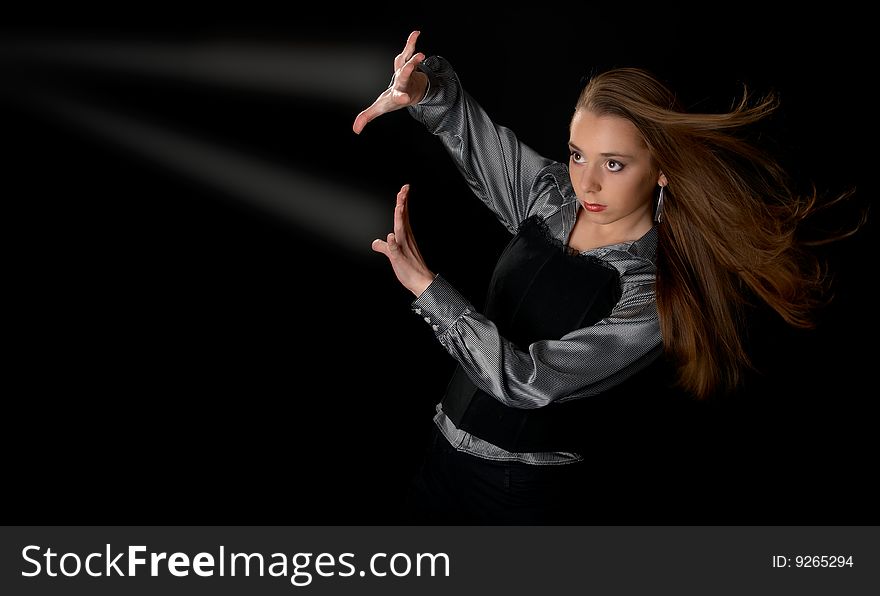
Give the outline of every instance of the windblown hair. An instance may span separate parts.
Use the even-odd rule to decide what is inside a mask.
[[[779,108],[778,97],[771,93],[753,102],[745,89],[742,99],[727,113],[686,113],[673,93],[649,72],[635,68],[619,68],[593,76],[581,93],[575,109],[626,118],[637,127],[668,183],[664,191],[662,221],[659,225],[656,290],[658,313],[665,351],[677,365],[679,385],[700,399],[729,392],[741,383],[744,370],[752,366],[743,340],[748,307],[762,300],[789,324],[799,328],[813,328],[816,309],[827,301],[829,280],[822,262],[796,234],[803,220],[821,206],[814,185],[811,192],[799,196],[779,161],[745,138],[747,129]],[[834,202],[852,193],[838,195]]]

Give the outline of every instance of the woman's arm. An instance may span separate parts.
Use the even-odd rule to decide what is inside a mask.
[[[514,234],[539,197],[541,186],[536,183],[543,169],[557,162],[542,156],[520,141],[512,131],[494,123],[484,110],[464,89],[449,62],[439,56],[432,56],[418,63],[416,68],[428,76],[429,86],[425,98],[417,104],[408,106],[407,110],[431,132],[439,137],[472,190],[483,203],[492,210],[510,232]]]
[[[526,409],[543,407],[552,402],[597,395],[618,384],[648,365],[662,353],[662,346],[654,292],[654,275],[632,271],[622,276],[623,292],[621,299],[608,316],[594,325],[578,329],[556,340],[543,340],[532,343],[525,352],[500,335],[494,323],[481,314],[441,275],[437,275],[424,292],[411,305],[412,310],[430,324],[441,344],[461,365],[475,385],[508,406]]]
[[[398,194],[393,223],[394,232],[388,234],[388,241],[375,240],[372,249],[387,256],[400,282],[417,296],[410,307],[430,325],[440,342],[462,367],[476,385],[506,405],[522,408],[538,408],[553,402],[598,394],[619,383],[651,362],[661,352],[660,335],[654,293],[654,265],[627,251],[621,251],[605,257],[620,273],[621,297],[609,316],[592,326],[576,330],[556,340],[534,341],[525,352],[502,336],[494,323],[476,311],[470,303],[443,278],[428,269],[417,246],[408,217],[408,184]]]

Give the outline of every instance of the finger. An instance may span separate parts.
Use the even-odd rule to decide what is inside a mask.
[[[407,183],[407,190],[403,198],[402,211],[402,215],[404,224],[404,228],[405,234],[408,239],[413,237],[412,230],[409,218],[409,195],[410,187]]]
[[[398,244],[396,235],[393,233],[389,233],[386,241],[388,246],[389,252],[390,257],[390,253],[397,252],[400,248],[399,244]]]
[[[370,106],[359,113],[356,117],[353,124],[353,131],[358,135],[368,123],[383,113],[385,113],[381,106],[381,101],[382,97],[380,96]]]
[[[421,31],[413,31],[409,35],[403,51],[395,57],[394,64],[394,70],[396,71],[410,59],[415,51],[416,41]]]
[[[371,119],[369,115],[368,109],[358,114],[353,122],[352,129],[355,134],[360,134],[365,126]]]
[[[395,88],[400,89],[405,89],[409,83],[409,79],[416,68],[426,57],[423,53],[419,52],[410,58],[404,65],[398,74],[395,83]]]
[[[407,184],[402,187],[397,196],[397,201],[394,216],[394,232],[396,239],[404,243],[406,242],[406,233],[404,208],[406,196],[408,192],[409,185]]]
[[[372,250],[384,254],[388,255],[388,246],[387,242],[380,239],[374,239],[371,245]]]

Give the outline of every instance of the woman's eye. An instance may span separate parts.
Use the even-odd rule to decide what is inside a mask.
[[[579,153],[575,151],[571,151],[570,154],[572,160],[576,163],[581,163],[582,159],[582,157]]]
[[[621,163],[614,160],[610,160],[607,162],[609,170],[613,172],[617,172],[622,170],[624,166]]]

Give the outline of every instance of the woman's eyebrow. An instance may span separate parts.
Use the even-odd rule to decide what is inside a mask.
[[[634,156],[620,152],[604,152],[599,155],[603,157],[617,157],[628,158],[632,159]],[[575,150],[579,152],[584,152],[575,145],[569,141],[568,145],[570,148]]]

